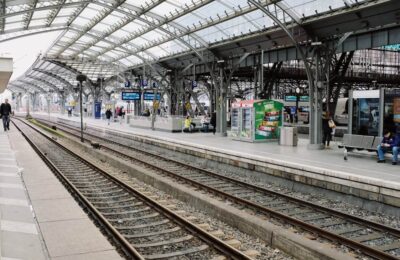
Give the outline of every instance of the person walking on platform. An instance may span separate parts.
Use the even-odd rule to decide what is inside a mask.
[[[105,114],[106,116],[106,120],[107,118],[108,125],[110,125],[110,123],[112,115],[111,109],[107,109]]]
[[[379,144],[377,148],[378,156],[378,163],[385,163],[385,158],[384,154],[391,151],[393,155],[392,158],[392,164],[397,165],[400,142],[400,129],[398,126],[397,131],[395,137],[393,137],[390,131],[386,131],[380,145]]]
[[[117,116],[118,114],[119,123],[122,124],[124,114],[123,109],[123,108],[122,106],[119,110]]]
[[[3,122],[4,131],[10,130],[9,123],[10,125],[10,116],[12,113],[11,105],[8,103],[8,99],[5,99],[5,102],[0,105],[0,114],[2,118]]]
[[[330,148],[329,144],[330,145],[331,138],[332,128],[330,124],[330,119],[328,116],[327,112],[323,112],[322,121],[323,139],[323,143],[326,149],[328,149]]]
[[[214,126],[213,127],[213,133],[215,136],[216,130],[216,112],[213,112],[210,120],[210,125]]]

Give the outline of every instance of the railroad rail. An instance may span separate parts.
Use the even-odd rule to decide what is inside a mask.
[[[85,140],[100,142],[101,149],[135,163],[139,163],[181,181],[219,196],[256,211],[285,222],[327,239],[349,247],[371,257],[378,259],[400,259],[400,230],[374,222],[363,219],[286,195],[227,177],[212,171],[201,168],[142,149],[137,145],[127,145],[127,139],[117,136],[107,135],[107,138],[100,137],[93,131],[86,129],[85,134]],[[78,137],[78,130],[74,127],[60,123],[56,123],[62,131]],[[40,119],[40,121],[55,124],[55,122]]]
[[[251,259],[240,251],[228,245],[219,239],[211,235],[204,230],[151,199],[137,190],[125,184],[117,178],[107,173],[67,148],[46,134],[22,120],[13,120],[13,123],[40,156],[76,198],[83,203],[90,213],[96,219],[112,238],[128,259],[164,259],[168,258],[179,259],[214,259],[222,256],[228,259]]]

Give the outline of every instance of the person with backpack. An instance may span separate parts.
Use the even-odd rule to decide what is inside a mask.
[[[8,99],[5,99],[5,102],[0,105],[0,115],[2,119],[3,123],[4,131],[10,130],[10,126],[9,128],[10,122],[10,116],[12,113],[11,105],[8,103]]]

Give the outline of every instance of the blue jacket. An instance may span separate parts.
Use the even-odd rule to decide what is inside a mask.
[[[395,147],[395,146],[399,147],[400,145],[400,133],[399,133],[394,136],[395,137],[390,136],[389,138],[385,137],[384,136],[381,143],[384,144],[389,144],[391,148]]]
[[[394,138],[393,143],[392,142],[391,147],[400,147],[400,133],[397,133]]]

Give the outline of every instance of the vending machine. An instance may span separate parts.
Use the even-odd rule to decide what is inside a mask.
[[[231,128],[230,137],[234,138],[235,139],[240,139],[240,124],[239,122],[241,117],[240,116],[240,104],[238,101],[237,103],[233,103],[231,109]]]
[[[279,140],[279,127],[282,126],[283,120],[283,103],[271,100],[247,100],[232,104],[232,127],[229,135],[232,139],[253,142],[259,142],[271,140]]]

